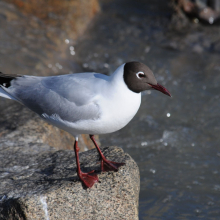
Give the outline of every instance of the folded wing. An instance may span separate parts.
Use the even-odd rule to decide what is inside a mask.
[[[100,117],[100,111],[98,103],[98,96],[94,90],[91,84],[95,79],[93,73],[83,73],[81,74],[73,74],[57,76],[47,77],[21,76],[15,78],[11,80],[8,88],[2,85],[1,87],[5,92],[7,94],[23,104],[33,111],[42,116],[46,115],[51,116],[57,115],[63,120],[71,122],[75,122],[81,120],[96,119]],[[87,74],[85,78],[84,74]]]

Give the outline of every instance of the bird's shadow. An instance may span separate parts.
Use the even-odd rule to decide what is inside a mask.
[[[77,175],[77,169],[76,167],[72,168],[67,167],[57,168],[56,164],[57,163],[53,163],[43,169],[38,171],[38,174],[40,174],[40,177],[38,181],[37,180],[37,185],[42,185],[54,187],[59,186],[65,182],[72,182],[76,183],[77,182],[81,182],[83,189],[86,190],[87,188],[80,180]],[[97,164],[98,165],[89,166],[88,163],[81,163],[80,166],[82,172],[86,173],[90,172],[94,170],[94,174],[98,174],[97,175],[101,174],[101,166],[99,161]],[[65,177],[58,177],[61,175],[65,175]],[[56,170],[57,169],[59,170],[59,172]]]

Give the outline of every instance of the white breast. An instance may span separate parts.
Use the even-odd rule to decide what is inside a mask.
[[[100,133],[108,133],[116,131],[122,128],[129,123],[132,118],[134,117],[138,110],[140,106],[141,102],[141,94],[139,93],[134,93],[129,90],[126,91],[128,92],[122,92],[124,93],[117,92],[108,100],[103,100],[102,103],[103,108],[102,109],[102,117],[100,121],[102,127],[100,131]]]

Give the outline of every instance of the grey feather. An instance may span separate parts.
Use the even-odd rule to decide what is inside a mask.
[[[75,122],[79,120],[95,119],[99,118],[100,114],[100,110],[96,99],[97,94],[96,90],[93,86],[93,82],[96,81],[96,85],[98,85],[97,81],[107,80],[107,76],[97,77],[95,73],[82,73],[80,74],[73,74],[57,76],[47,77],[21,76],[23,77],[16,78],[16,80],[11,81],[11,85],[6,91],[26,106],[41,116],[44,114],[50,116],[58,114],[61,119],[71,122]],[[90,110],[88,113],[88,109]]]

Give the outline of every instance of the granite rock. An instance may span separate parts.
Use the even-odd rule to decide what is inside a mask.
[[[101,148],[108,159],[120,162],[125,162],[127,165],[120,167],[118,172],[109,172],[101,173],[99,157],[96,148],[80,154],[81,169],[86,172],[94,169],[98,173],[99,181],[90,189],[86,189],[77,177],[76,170],[75,156],[73,151],[67,150],[57,150],[47,145],[39,143],[34,144],[14,143],[14,145],[9,141],[5,140],[0,143],[1,158],[0,163],[0,219],[67,219],[133,219],[138,219],[138,200],[140,180],[138,167],[131,157],[123,152],[122,148],[114,147]]]

